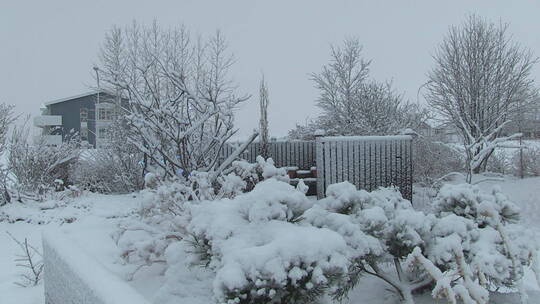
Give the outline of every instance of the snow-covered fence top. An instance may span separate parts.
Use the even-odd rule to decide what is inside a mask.
[[[47,232],[43,234],[44,274],[45,304],[60,304],[69,303],[92,304],[149,304],[146,300],[125,282],[108,271],[100,264],[77,247],[65,236],[60,233]]]
[[[321,137],[316,140],[317,191],[318,197],[324,197],[328,185],[344,181],[348,181],[359,188],[370,191],[382,186],[398,186],[404,198],[412,200],[412,137],[404,134],[399,136],[362,136],[340,137]]]
[[[309,169],[315,166],[315,141],[279,141],[277,142],[269,142],[268,152],[277,167],[297,167],[300,169]],[[249,144],[247,149],[240,157],[252,163],[256,162],[256,158],[260,153],[260,142],[254,142]],[[235,146],[229,144],[224,146],[222,150],[220,159],[222,161],[235,151]]]

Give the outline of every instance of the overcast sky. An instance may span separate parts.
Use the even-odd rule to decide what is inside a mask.
[[[126,25],[134,19],[149,24],[154,18],[163,26],[185,24],[191,31],[204,35],[213,34],[217,28],[223,31],[237,60],[232,72],[241,92],[251,94],[253,98],[237,113],[237,123],[242,135],[248,134],[258,124],[258,85],[263,70],[270,90],[269,122],[272,136],[282,136],[297,123],[304,123],[307,118],[316,116],[317,110],[314,104],[317,94],[307,74],[319,71],[329,58],[329,45],[339,43],[346,37],[357,36],[363,45],[365,58],[372,59],[372,76],[378,80],[390,79],[394,81],[395,87],[411,100],[416,101],[417,90],[425,81],[425,75],[433,63],[431,55],[450,25],[460,23],[468,13],[475,13],[495,21],[502,20],[510,23],[510,31],[518,41],[540,55],[540,1],[435,1],[431,0],[421,1],[238,1],[136,1],[132,0],[56,1],[22,1],[0,0],[0,102],[15,104],[18,113],[38,114],[40,103],[85,92],[94,84],[92,67],[97,61],[97,54],[105,33],[114,25]],[[540,69],[536,68],[532,76],[540,80]]]

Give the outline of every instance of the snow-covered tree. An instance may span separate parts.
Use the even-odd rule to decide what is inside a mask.
[[[492,23],[475,15],[470,15],[462,25],[451,27],[448,33],[434,55],[435,66],[428,74],[426,99],[431,107],[448,123],[458,129],[463,137],[468,162],[469,176],[484,169],[490,156],[496,148],[506,144],[511,139],[520,135],[502,136],[504,128],[509,124],[517,111],[524,111],[536,92],[531,75],[531,70],[536,61],[531,52],[514,41],[507,31],[509,25]]]
[[[13,106],[4,103],[0,103],[0,155],[4,156],[8,148],[9,140],[9,131],[11,126],[15,119],[13,112]],[[0,166],[0,185],[2,193],[0,201],[0,205],[10,201],[11,198],[9,194],[8,187],[9,169],[4,166]]]
[[[392,82],[380,82],[369,78],[369,68],[371,61],[365,60],[362,56],[362,47],[358,39],[347,39],[342,46],[331,46],[331,59],[329,63],[324,65],[321,72],[310,75],[320,93],[317,99],[317,105],[322,111],[321,115],[309,126],[304,128],[315,130],[321,129],[328,135],[380,135],[397,134],[399,130],[407,128],[415,129],[425,120],[426,112],[422,110],[416,105],[408,102],[392,88]]]
[[[267,85],[263,76],[260,85],[259,93],[260,119],[259,123],[260,155],[264,158],[269,158],[269,146],[268,123],[268,111],[269,97]]]
[[[4,153],[6,151],[8,142],[10,128],[15,119],[13,111],[14,106],[3,103],[0,103],[0,153]]]
[[[303,124],[299,124],[297,123],[295,127],[288,132],[288,138],[295,140],[312,140],[316,138],[316,135],[321,135],[325,132],[319,129],[319,125],[318,125],[316,120],[310,120]]]
[[[107,35],[100,54],[102,77],[111,90],[129,100],[126,119],[129,132],[127,140],[134,145],[144,154],[146,169],[152,169],[164,176],[171,177],[180,175],[187,176],[193,171],[212,171],[216,166],[220,150],[226,141],[235,134],[233,110],[248,97],[238,97],[235,86],[227,75],[235,59],[228,53],[226,40],[219,31],[208,40],[198,37],[194,39],[185,27],[164,29],[155,22],[150,26],[143,26],[134,22],[132,26],[121,29],[116,27]]]

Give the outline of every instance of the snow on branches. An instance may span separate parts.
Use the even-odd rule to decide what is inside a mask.
[[[235,59],[228,53],[226,41],[220,32],[206,41],[202,39],[192,39],[191,35],[185,27],[170,29],[162,29],[155,22],[150,26],[142,26],[136,23],[124,29],[114,28],[106,37],[101,53],[101,71],[104,81],[113,92],[129,100],[125,118],[129,133],[126,139],[138,148],[145,156],[146,169],[158,172],[163,176],[172,177],[182,175],[186,176],[193,171],[211,171],[216,166],[220,150],[228,139],[235,134],[233,110],[248,97],[236,95],[236,86],[228,79],[228,71]]]
[[[452,304],[458,299],[466,303],[479,304],[488,303],[489,296],[488,292],[501,287],[514,288],[521,292],[524,266],[531,266],[539,245],[529,231],[519,224],[519,208],[496,188],[490,193],[481,192],[476,186],[464,184],[462,185],[444,185],[435,200],[435,214],[438,219],[432,229],[432,240],[421,253],[420,248],[414,250],[409,259],[421,265],[437,283],[433,292],[434,296],[444,295]],[[440,269],[439,273],[434,268]]]
[[[427,91],[425,96],[429,104],[447,124],[457,129],[462,135],[466,151],[470,174],[479,172],[486,167],[487,161],[496,147],[519,135],[505,136],[503,128],[512,120],[523,119],[523,114],[535,106],[538,91],[531,76],[531,71],[537,60],[530,51],[517,43],[508,32],[508,24],[491,22],[476,15],[469,15],[461,25],[452,27],[436,51],[434,68],[428,73]]]

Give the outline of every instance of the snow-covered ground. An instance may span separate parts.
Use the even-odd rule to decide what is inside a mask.
[[[19,287],[14,283],[20,281],[20,275],[23,269],[15,265],[14,258],[21,253],[19,247],[5,232],[10,232],[16,239],[23,241],[26,237],[30,243],[41,251],[41,234],[44,229],[59,229],[66,233],[74,242],[74,246],[80,246],[107,268],[116,274],[122,274],[123,267],[118,261],[119,251],[110,235],[116,228],[116,223],[121,219],[131,214],[138,205],[137,198],[132,195],[122,195],[108,196],[92,194],[86,194],[81,197],[71,200],[63,201],[51,201],[43,203],[34,202],[22,204],[17,202],[0,207],[0,304],[44,304],[43,283],[35,287]]]
[[[14,284],[19,278],[21,268],[15,266],[14,259],[20,250],[4,231],[8,231],[21,241],[28,237],[29,242],[37,247],[41,248],[41,232],[45,229],[60,229],[72,240],[74,246],[78,246],[87,252],[111,272],[125,279],[134,268],[130,265],[124,265],[119,258],[120,251],[111,237],[117,229],[118,222],[133,215],[141,200],[138,195],[109,195],[85,194],[78,198],[40,203],[13,203],[0,208],[0,304],[43,304],[43,283],[35,287],[22,288]],[[211,274],[200,268],[186,268],[174,270],[178,284],[174,286],[166,286],[163,266],[156,265],[141,269],[129,283],[149,300],[155,303],[182,303],[187,304],[212,303],[211,288],[212,281]],[[482,189],[489,190],[492,186],[497,186],[522,208],[523,221],[526,226],[540,232],[540,177],[521,180],[508,176],[503,182],[497,181],[484,182],[479,184]],[[396,303],[397,299],[387,290],[387,286],[380,280],[366,276],[356,289],[351,292],[350,297],[345,303],[363,303],[386,304]],[[540,292],[531,273],[526,274],[526,287],[530,295],[531,303],[540,298]],[[516,295],[493,295],[490,303],[518,303]],[[428,295],[417,299],[416,303],[445,303],[435,301]],[[427,208],[419,200],[417,205]],[[184,258],[180,253],[176,258]],[[329,304],[328,298],[322,301]]]

